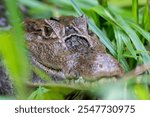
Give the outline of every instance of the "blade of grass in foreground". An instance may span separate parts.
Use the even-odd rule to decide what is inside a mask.
[[[27,64],[25,62],[24,56],[19,52],[23,51],[22,48],[18,48],[15,42],[14,42],[15,40],[12,35],[8,33],[5,33],[0,35],[0,51],[2,54],[2,56],[4,60],[7,70],[9,73],[11,80],[12,80],[15,87],[15,89],[17,92],[17,98],[20,99],[25,99],[27,96],[27,91],[26,87],[25,82],[28,78],[29,73],[28,71]]]
[[[12,26],[12,33],[10,34],[6,33],[6,34],[1,35],[0,44],[0,48],[3,55],[4,61],[5,59],[6,66],[12,79],[14,82],[15,87],[18,94],[18,98],[21,99],[26,99],[27,95],[28,95],[27,92],[25,85],[25,81],[28,80],[30,72],[28,61],[28,57],[26,52],[25,49],[25,42],[23,30],[21,26],[21,16],[19,10],[17,6],[18,0],[5,0],[6,5],[9,13],[9,16],[10,22]]]
[[[150,28],[150,15],[149,8],[150,8],[149,4],[149,0],[147,0],[146,4],[145,5],[145,11],[144,11],[142,25],[143,27],[147,32]]]
[[[132,0],[132,13],[135,20],[138,25],[138,0]]]
[[[20,2],[21,3],[30,7],[39,9],[40,10],[47,11],[51,11],[54,9],[52,7],[48,5],[43,3],[36,0],[19,0]]]

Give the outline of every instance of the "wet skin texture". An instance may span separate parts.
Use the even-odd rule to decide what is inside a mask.
[[[105,48],[101,43],[96,35],[88,29],[87,19],[83,16],[78,17],[78,18],[70,16],[66,16],[68,17],[64,17],[47,19],[41,20],[43,19],[28,19],[25,21],[25,25],[27,34],[27,40],[29,51],[30,51],[32,60],[35,65],[52,76],[54,80],[60,80],[72,78],[77,78],[82,77],[86,79],[93,80],[98,79],[104,77],[110,77],[114,76],[118,77],[122,76],[124,72],[117,60],[107,53]]]

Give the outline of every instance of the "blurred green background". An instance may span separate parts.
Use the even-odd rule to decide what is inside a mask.
[[[26,48],[26,44],[24,34],[25,33],[22,24],[24,18],[46,18],[72,15],[77,16],[84,14],[89,18],[88,24],[90,29],[95,33],[96,33],[100,40],[106,47],[108,52],[114,56],[120,63],[126,72],[127,73],[134,69],[137,65],[146,64],[150,63],[149,49],[150,51],[150,5],[149,0],[82,0],[5,0],[4,2],[6,6],[6,15],[11,25],[11,29],[0,28],[0,55],[2,56],[4,65],[5,65],[8,72],[16,90],[15,99],[150,99],[149,94],[149,83],[150,79],[149,72],[146,72],[141,75],[135,76],[129,76],[116,81],[112,78],[108,78],[103,80],[93,82],[79,83],[55,83],[50,81],[49,80],[47,84],[35,85],[30,84],[30,90],[26,83],[31,77],[31,72],[32,66],[29,65],[28,53],[25,48]],[[44,74],[37,70],[37,74],[43,77],[49,77]],[[5,99],[5,97],[0,97],[1,99]],[[1,13],[1,17],[3,16]]]

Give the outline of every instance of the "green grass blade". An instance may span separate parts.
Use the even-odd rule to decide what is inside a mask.
[[[12,26],[12,32],[11,34],[5,33],[0,37],[0,49],[2,53],[4,59],[8,70],[10,75],[12,78],[16,87],[15,87],[17,91],[19,97],[17,98],[24,99],[26,98],[28,94],[25,85],[25,81],[28,80],[30,72],[28,61],[28,56],[26,51],[25,50],[25,39],[22,27],[21,26],[22,22],[21,21],[21,16],[19,10],[17,6],[18,0],[5,0],[6,5],[9,13],[9,19],[11,19],[10,22]]]
[[[81,10],[77,5],[75,1],[74,0],[70,0],[70,1],[72,5],[75,10],[80,16],[84,14]]]
[[[133,30],[135,30],[140,34],[149,42],[150,42],[150,33],[148,32],[147,32],[139,26],[136,24],[132,22],[128,22],[131,27],[135,29]]]
[[[121,63],[125,70],[126,71],[130,70],[129,69],[129,68],[128,64],[123,55],[123,50],[124,52],[123,48],[124,50],[124,43],[127,44],[125,42],[128,42],[128,40],[126,41],[126,38],[122,39],[123,37],[121,36],[123,36],[121,31],[116,27],[114,27],[114,31],[117,44],[117,57],[118,59]],[[132,45],[130,44],[129,48],[132,48],[131,51],[134,51]],[[124,42],[122,41],[124,40]]]
[[[89,26],[93,31],[94,32],[95,32],[100,39],[101,42],[107,47],[111,54],[112,53],[115,57],[116,55],[116,49],[111,43],[111,42],[103,33],[95,24],[90,21],[88,21]]]
[[[96,0],[94,1],[80,0],[82,1],[77,0],[76,2],[77,2],[80,7],[80,8],[84,9],[88,9],[92,7],[93,6],[98,5],[97,1]],[[66,0],[48,0],[50,4],[51,3],[55,5],[61,7],[65,9],[68,9],[68,6],[70,8],[71,7],[72,9],[70,2],[69,2]],[[58,3],[59,3],[59,4],[58,5]]]
[[[105,7],[107,7],[108,3],[108,0],[98,0],[99,4]]]
[[[108,21],[113,25],[119,25],[117,21],[115,19],[110,13],[108,10],[101,6],[97,6],[90,9],[93,10],[95,12]]]
[[[93,10],[101,16],[107,20],[113,25],[115,25],[119,27],[120,28],[125,31],[125,32],[129,37],[133,43],[135,47],[137,50],[146,51],[146,50],[143,44],[140,40],[136,33],[128,24],[120,15],[115,14],[115,11],[109,7],[109,10],[106,9],[101,6],[97,6],[99,7],[94,7]],[[146,63],[150,61],[150,58],[148,54],[146,53],[141,53],[143,58],[144,63]]]
[[[146,50],[143,44],[133,29],[129,26],[125,20],[123,20],[121,16],[118,16],[114,14],[118,23],[119,23],[119,25],[126,33],[130,38],[134,45],[137,50],[139,50],[146,51]],[[141,53],[141,54],[143,58],[144,63],[146,63],[150,61],[150,56],[146,53]]]
[[[39,76],[40,76],[40,78],[47,82],[50,82],[52,79],[50,76],[43,71],[37,67],[36,66],[32,66],[32,70]]]
[[[149,4],[149,0],[147,0],[146,4],[145,5],[145,11],[144,11],[142,25],[143,27],[146,31],[150,30],[150,14],[149,10],[150,8]]]
[[[98,18],[101,18],[97,15],[99,14],[97,14],[91,10],[85,10],[86,15],[96,24],[96,26],[100,27],[100,19]]]
[[[119,61],[122,59],[123,50],[124,48],[123,49],[124,46],[123,41],[121,39],[121,35],[118,30],[120,29],[114,28],[114,32],[116,40],[117,48],[117,57]]]
[[[126,10],[120,7],[109,5],[110,8],[114,10],[116,14],[120,15],[124,18],[132,19],[132,15],[130,10]]]
[[[132,13],[134,18],[136,22],[137,24],[138,22],[138,18],[139,20],[138,15],[138,0],[132,0]]]
[[[27,6],[38,9],[44,11],[50,11],[54,9],[48,5],[43,3],[36,0],[19,0],[19,2]]]
[[[136,53],[129,38],[124,32],[120,30],[115,27],[114,29],[115,33],[115,35],[117,35],[116,41],[117,39],[118,41],[120,37],[121,42],[122,40],[126,46],[128,50],[126,51],[130,51],[131,55],[136,59],[137,59]]]
[[[27,57],[20,53],[23,52],[22,48],[18,48],[18,45],[16,45],[15,40],[13,37],[13,35],[8,34],[10,33],[5,33],[0,35],[0,51],[4,60],[6,66],[10,76],[12,76],[9,78],[13,78],[10,80],[12,80],[14,85],[17,92],[17,98],[22,99],[26,99],[27,95],[27,88],[25,82],[29,77],[29,76],[30,71],[29,73],[28,63],[27,65],[25,58],[26,60],[26,58]],[[25,52],[24,54],[26,55]]]

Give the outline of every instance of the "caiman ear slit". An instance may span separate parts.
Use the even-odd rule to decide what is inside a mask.
[[[54,20],[50,20],[46,19],[44,20],[49,26],[50,24],[50,26],[53,30],[59,39],[61,39],[64,35],[65,37],[65,30],[64,25],[63,25],[58,22]]]

